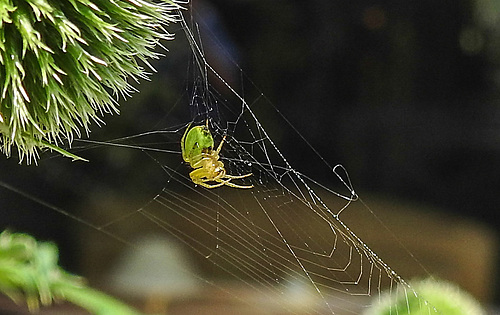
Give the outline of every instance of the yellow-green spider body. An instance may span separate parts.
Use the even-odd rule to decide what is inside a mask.
[[[185,162],[189,163],[194,170],[189,173],[190,177],[193,182],[208,188],[215,188],[225,185],[237,188],[252,188],[253,185],[248,186],[238,185],[231,182],[232,179],[241,179],[252,175],[251,173],[239,176],[227,175],[223,162],[219,160],[219,153],[225,140],[225,136],[222,140],[216,150],[213,149],[214,145],[214,141],[209,129],[208,120],[206,125],[191,127],[191,125],[188,126],[181,140],[181,146],[182,156]],[[211,182],[214,184],[209,184]]]

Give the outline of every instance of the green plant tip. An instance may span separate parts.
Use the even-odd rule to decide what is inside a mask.
[[[440,280],[430,278],[418,281],[413,281],[410,288],[402,285],[391,291],[384,294],[379,298],[375,302],[372,306],[364,311],[362,315],[389,315],[393,314],[404,315],[431,315],[435,314],[450,315],[487,315],[481,307],[479,303],[470,295],[452,283]]]
[[[37,162],[39,149],[50,149],[74,159],[80,158],[58,147],[63,143],[70,144],[75,136],[80,137],[83,129],[88,134],[90,122],[102,123],[101,118],[105,113],[118,113],[117,95],[128,96],[134,90],[128,81],[143,79],[148,75],[144,67],[149,65],[148,60],[160,57],[154,50],[160,41],[172,39],[172,35],[164,29],[167,25],[176,21],[180,2],[176,0],[165,0],[161,2],[150,0],[0,0],[0,143],[2,152],[7,156],[11,156],[13,148],[17,148],[20,161]]]
[[[58,265],[58,249],[55,244],[48,242],[40,242],[29,235],[21,233],[12,233],[3,230],[0,234],[0,292],[6,295],[19,304],[25,303],[32,312],[38,311],[39,307],[51,305],[55,301],[69,301],[83,308],[96,315],[118,314],[123,315],[142,315],[139,312],[112,297],[87,286],[82,278],[69,273]]]

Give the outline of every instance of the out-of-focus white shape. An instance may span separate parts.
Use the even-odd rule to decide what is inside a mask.
[[[161,296],[172,299],[192,295],[200,288],[200,284],[195,274],[194,267],[192,262],[183,248],[169,238],[155,235],[151,235],[140,239],[131,247],[125,252],[110,275],[110,286],[118,293],[137,298],[147,298],[153,296]]]

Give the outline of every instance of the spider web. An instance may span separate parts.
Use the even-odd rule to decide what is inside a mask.
[[[361,239],[354,228],[357,215],[373,215],[362,203],[365,212],[358,212],[353,204],[360,204],[360,200],[346,170],[340,165],[333,166],[313,149],[301,135],[240,69],[239,81],[228,83],[207,60],[203,47],[205,38],[201,35],[198,24],[190,17],[181,21],[191,58],[188,64],[186,87],[172,108],[189,106],[189,118],[182,121],[176,121],[168,113],[149,131],[105,141],[88,140],[75,150],[78,154],[108,148],[137,152],[153,166],[144,173],[160,175],[161,191],[140,205],[121,208],[119,212],[109,211],[100,200],[95,201],[103,210],[98,217],[93,214],[75,219],[134,248],[134,237],[146,233],[154,233],[171,237],[184,246],[199,271],[195,276],[201,283],[236,300],[250,309],[249,313],[276,314],[358,314],[372,303],[374,297],[381,297],[384,289],[395,295],[409,292],[418,297],[409,284]],[[188,125],[201,125],[207,123],[217,145],[226,136],[220,155],[228,175],[253,174],[246,178],[232,180],[238,184],[255,186],[251,189],[239,189],[226,186],[210,189],[194,185],[189,177],[190,167],[181,161],[180,140]],[[295,133],[299,147],[308,149],[311,153],[307,162],[319,172],[330,174],[328,183],[321,183],[306,175],[290,163],[273,139],[283,133]],[[391,315],[410,311],[408,303],[391,308]],[[422,298],[420,306],[430,313],[439,313]],[[298,151],[286,150],[292,154],[303,154]],[[176,42],[182,41],[179,33]],[[185,273],[192,272],[186,267]]]
[[[184,95],[178,103],[188,103],[191,119],[176,126],[110,141],[106,145],[140,148],[161,168],[166,178],[165,185],[158,195],[139,208],[120,216],[106,219],[99,229],[104,230],[121,239],[130,240],[130,231],[121,229],[122,222],[142,222],[147,229],[173,237],[188,249],[201,271],[203,281],[262,312],[273,309],[277,312],[319,314],[357,314],[370,303],[372,296],[380,296],[383,289],[395,294],[412,292],[412,288],[359,237],[344,220],[344,214],[349,212],[353,203],[360,202],[347,172],[341,165],[332,166],[310,146],[313,158],[307,162],[313,164],[332,176],[328,186],[311,179],[290,164],[257,117],[263,116],[274,125],[273,131],[297,133],[297,139],[308,144],[272,103],[241,73],[238,91],[217,72],[206,59],[198,24],[183,18],[181,22],[192,56],[188,69],[188,80]],[[202,125],[207,123],[214,137],[216,146],[226,137],[219,157],[229,175],[253,174],[247,178],[231,180],[240,185],[254,185],[253,189],[239,189],[228,187],[209,189],[194,185],[187,174],[192,170],[184,163],[180,163],[180,138],[189,125]],[[409,310],[409,305],[399,305],[390,310],[394,314]],[[430,313],[437,312],[422,299],[422,307],[428,308]],[[346,214],[346,219],[352,218],[352,214]]]

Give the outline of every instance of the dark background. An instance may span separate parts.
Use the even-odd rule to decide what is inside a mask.
[[[495,8],[494,2],[465,1],[331,1],[323,0],[301,1],[194,1],[194,14],[201,22],[202,32],[206,28],[217,37],[219,42],[258,87],[309,143],[331,166],[339,163],[345,166],[356,189],[437,206],[445,212],[485,224],[497,231],[500,223],[500,101],[499,97],[500,77],[500,8]],[[311,152],[304,141],[298,141],[298,134],[275,132],[273,139],[293,166],[318,180],[331,181],[332,173],[320,171],[309,155],[301,152]],[[238,86],[238,73],[222,61],[228,57],[210,56],[210,42],[207,38],[205,47],[212,63],[234,86]],[[262,113],[259,117],[264,126],[273,128],[275,123]]]
[[[313,0],[308,1],[220,0],[206,1],[194,0],[194,16],[218,38],[245,73],[309,143],[332,165],[340,163],[347,169],[355,186],[359,189],[435,205],[445,211],[487,224],[497,231],[499,226],[500,182],[500,24],[495,22],[500,13],[492,8],[478,7],[476,1],[347,1]],[[76,208],[81,201],[96,193],[138,194],[137,205],[147,201],[162,185],[163,178],[152,177],[146,166],[136,165],[136,155],[145,156],[141,152],[127,153],[121,151],[89,157],[100,167],[76,164],[64,159],[54,159],[43,155],[38,167],[18,165],[16,158],[1,158],[0,173],[4,181],[34,197],[66,210]],[[161,71],[140,87],[142,93],[122,104],[122,116],[106,117],[107,127],[93,131],[92,138],[106,140],[155,128],[153,122],[170,112],[168,124],[184,124],[191,118],[183,105],[172,105],[179,99],[168,92],[183,90],[184,82],[175,76],[186,71],[185,65],[175,65],[185,50],[176,50],[176,42],[167,45],[171,50],[164,59],[155,64]],[[10,190],[2,188],[0,192],[2,200],[2,225],[17,231],[29,232],[42,239],[56,240],[61,248],[63,264],[76,271],[77,254],[72,252],[77,237],[68,233],[75,221]],[[319,181],[326,175],[316,170],[304,153],[305,144],[294,134],[282,134],[274,139],[292,165]],[[238,80],[238,69],[228,65],[214,51],[213,64],[224,76]],[[133,177],[142,186],[139,193],[126,179]],[[265,127],[274,124],[263,115],[261,121]],[[183,36],[179,27],[172,27],[179,38]]]
[[[333,164],[340,163],[346,167],[356,185],[366,189],[432,203],[450,211],[490,224],[496,229],[500,220],[499,209],[500,167],[500,116],[498,50],[496,46],[500,35],[495,27],[480,19],[473,1],[312,1],[213,1],[232,41],[238,50],[242,68],[320,154]],[[283,135],[281,148],[296,166],[314,172],[314,165],[308,165],[306,156],[295,153],[295,135]]]
[[[366,188],[431,202],[486,222],[499,222],[498,204],[500,180],[496,174],[500,169],[499,113],[496,54],[492,46],[497,39],[491,29],[483,29],[475,19],[473,1],[310,1],[306,2],[292,1],[244,1],[238,2],[214,1],[243,60],[243,68],[300,132],[329,161],[337,161],[345,165],[356,182]],[[483,42],[480,48],[461,48],[460,38],[466,36],[467,32],[474,32]],[[296,160],[293,164],[307,167],[307,156],[287,154]],[[293,151],[293,134],[291,139],[284,139],[283,151]]]

